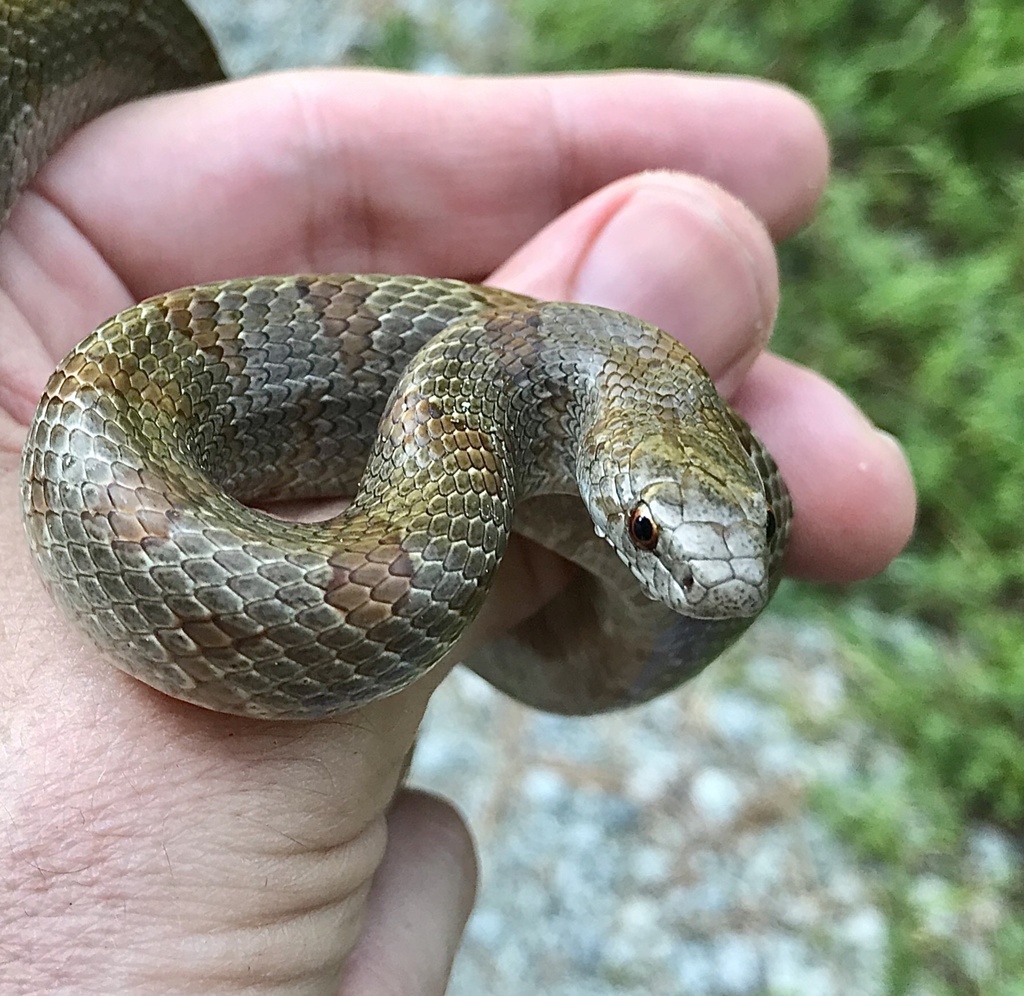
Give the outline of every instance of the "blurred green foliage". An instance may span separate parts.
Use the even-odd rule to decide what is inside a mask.
[[[965,829],[972,820],[988,820],[1024,838],[1024,237],[1024,6],[1017,0],[836,0],[828,4],[808,0],[514,0],[513,11],[527,31],[523,63],[530,69],[674,68],[757,75],[777,80],[806,95],[820,110],[833,143],[835,175],[815,223],[781,248],[783,298],[775,348],[835,379],[908,450],[920,493],[919,527],[909,550],[879,580],[819,598],[849,645],[850,682],[863,715],[909,752],[914,777],[889,798],[870,782],[826,795],[829,814],[863,854],[889,868],[887,909],[892,926],[890,992],[1007,993],[1024,992],[1024,917],[1001,926],[987,969],[963,965],[923,930],[906,892],[916,872],[937,867],[965,846]],[[924,841],[909,833],[907,807],[928,814],[929,836]]]

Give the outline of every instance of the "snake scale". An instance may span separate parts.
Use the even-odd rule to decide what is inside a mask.
[[[144,301],[105,322],[65,357],[45,387],[23,451],[23,514],[35,563],[53,597],[122,669],[170,695],[214,710],[273,719],[309,719],[338,714],[402,689],[442,658],[477,612],[514,529],[578,564],[573,582],[538,614],[482,651],[470,664],[495,685],[532,706],[563,713],[591,713],[649,699],[697,674],[751,623],[777,586],[793,508],[774,461],[743,421],[722,402],[698,360],[668,335],[633,317],[591,306],[548,302],[448,279],[379,275],[299,275],[235,280],[181,289]],[[71,131],[108,107],[152,92],[212,82],[223,75],[206,32],[180,0],[0,0],[0,49],[6,81],[0,113],[4,216],[47,155]],[[343,513],[319,524],[285,521],[251,506],[270,498],[352,496]]]

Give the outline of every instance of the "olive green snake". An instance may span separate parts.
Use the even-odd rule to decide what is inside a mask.
[[[339,714],[406,687],[445,655],[478,612],[513,530],[549,547],[579,566],[570,585],[533,617],[479,652],[470,665],[491,682],[530,706],[581,715],[647,700],[695,676],[746,628],[776,590],[792,518],[791,501],[770,453],[717,394],[700,363],[670,336],[635,318],[593,306],[539,301],[498,289],[429,277],[334,274],[260,277],[185,288],[144,301],[105,322],[65,357],[47,384],[23,448],[22,501],[28,540],[40,574],[56,601],[120,668],[165,693],[214,710],[270,719],[308,719]],[[1,112],[4,217],[49,152],[75,128],[112,105],[153,92],[213,82],[222,76],[212,42],[180,0],[0,0],[0,52],[7,70]],[[324,523],[288,522],[252,506],[272,498],[351,497],[346,510]]]

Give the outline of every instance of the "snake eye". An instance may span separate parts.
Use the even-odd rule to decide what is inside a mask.
[[[773,510],[770,505],[767,510],[766,525],[766,540],[770,544],[776,535],[777,527],[777,521]]]
[[[645,502],[639,502],[635,507],[630,515],[628,526],[629,535],[634,545],[643,550],[653,551],[657,544],[659,534],[657,525],[652,516],[649,508]]]

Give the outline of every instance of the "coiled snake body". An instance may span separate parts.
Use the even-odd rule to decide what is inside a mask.
[[[240,280],[187,288],[153,298],[110,319],[67,355],[48,383],[26,440],[23,461],[23,507],[28,536],[40,572],[57,601],[124,670],[171,695],[216,710],[260,717],[304,719],[336,714],[403,688],[443,656],[478,610],[513,528],[579,564],[576,580],[545,609],[471,662],[491,682],[531,705],[564,713],[589,713],[647,699],[692,677],[748,626],[774,592],[791,519],[791,503],[772,458],[739,417],[723,404],[698,361],[672,338],[635,318],[591,306],[541,302],[500,290],[440,279],[375,275],[304,275]],[[201,27],[177,0],[8,3],[0,2],[8,80],[2,109],[5,212],[53,145],[87,118],[132,96],[219,78],[216,56]],[[246,504],[266,499],[354,494],[350,508],[329,522],[284,522]]]

